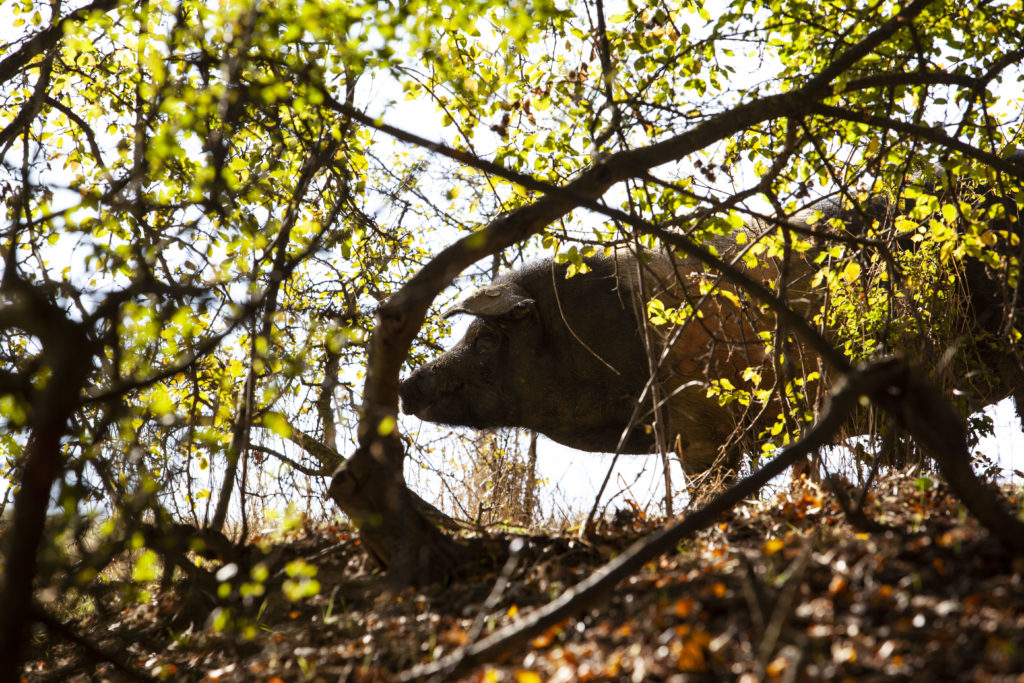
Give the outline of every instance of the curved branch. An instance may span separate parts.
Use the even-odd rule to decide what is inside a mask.
[[[85,136],[97,164],[103,172],[109,176],[109,172],[103,159],[102,152],[99,147],[92,129],[85,120],[80,117],[75,111],[61,102],[49,96],[45,96],[44,102],[62,113],[71,121],[77,125]]]
[[[874,127],[887,129],[940,145],[959,152],[968,157],[984,163],[997,170],[1024,180],[1024,159],[1004,158],[994,153],[983,150],[945,133],[941,129],[909,123],[888,117],[872,114],[868,112],[858,112],[831,105],[815,102],[807,104],[807,110],[812,113],[827,117],[864,124]]]
[[[932,71],[918,71],[914,72],[900,72],[873,74],[865,77],[854,79],[845,84],[837,94],[858,91],[873,88],[888,88],[904,86],[927,85],[954,85],[970,89],[978,87],[980,79],[962,74]]]
[[[95,12],[106,12],[115,8],[120,4],[119,0],[94,0],[94,1],[72,12],[66,17],[55,22],[49,27],[38,33],[23,44],[17,51],[0,61],[0,84],[8,81],[24,66],[37,56],[47,51],[64,36],[64,23],[80,23],[86,20]]]
[[[55,56],[55,51],[51,51],[47,55],[40,68],[39,77],[36,83],[31,96],[18,113],[7,126],[0,130],[0,148],[6,148],[9,142],[21,132],[37,115],[41,111],[47,90],[50,85],[53,63]]]
[[[880,73],[854,79],[844,85],[841,92],[857,91],[876,87],[881,88],[920,85],[954,85],[973,90],[979,90],[996,78],[1007,68],[1020,63],[1024,56],[1024,46],[1005,54],[991,65],[984,74],[974,77],[963,74],[928,70],[909,72]]]

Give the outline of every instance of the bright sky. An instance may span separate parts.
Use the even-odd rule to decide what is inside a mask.
[[[538,476],[546,481],[544,486],[550,506],[560,505],[585,512],[593,503],[594,497],[611,463],[611,456],[579,452],[542,439],[539,446]],[[385,121],[429,138],[450,141],[450,131],[441,127],[439,114],[429,102],[406,101],[398,84],[390,80],[364,81],[360,84],[363,103],[369,103],[370,114],[382,114]],[[642,506],[661,500],[663,489],[661,458],[657,456],[623,456],[618,459],[604,499],[619,496],[612,506],[621,505],[621,496],[628,497]],[[1008,400],[989,409],[996,424],[996,435],[984,440],[978,450],[994,459],[1005,468],[1024,471],[1024,437]],[[679,489],[683,478],[677,467],[672,474],[673,481]],[[0,18],[9,14],[10,8],[0,1]],[[402,422],[415,430],[414,419]]]
[[[561,445],[542,437],[538,443],[538,477],[544,481],[542,485],[544,510],[549,513],[560,508],[587,514],[613,460],[612,455],[581,452]],[[654,509],[661,505],[664,493],[661,457],[628,455],[617,458],[602,501],[613,510],[624,505],[623,498],[631,499],[643,507],[650,505]],[[405,100],[397,83],[375,81],[362,93],[371,104],[371,112],[381,114],[387,122],[428,138],[451,142],[452,129],[443,127],[438,113],[430,103]],[[977,450],[994,460],[1010,474],[1014,469],[1024,471],[1024,434],[1014,412],[1011,400],[1007,399],[985,410],[994,420],[995,434],[982,440]],[[681,490],[684,477],[678,463],[674,463],[671,475],[674,489]],[[464,331],[467,320],[455,326],[447,345],[451,347]],[[402,423],[414,432],[421,428],[416,418],[405,418]]]
[[[593,504],[597,492],[612,461],[611,455],[588,453],[572,450],[543,438],[538,444],[538,477],[548,480],[543,486],[555,500],[564,500],[567,507],[586,512]],[[658,455],[642,456],[619,456],[601,504],[610,502],[609,510],[625,507],[623,496],[636,502],[642,507],[649,504],[657,511],[664,494],[661,459]],[[1020,482],[1024,481],[1021,477],[1013,475],[1013,470],[1024,472],[1024,436],[1014,411],[1011,399],[1006,399],[996,405],[988,407],[984,412],[993,418],[996,434],[983,438],[976,451],[992,459],[1003,468],[1005,479]],[[684,480],[679,466],[675,463],[671,474],[674,488],[680,489]]]

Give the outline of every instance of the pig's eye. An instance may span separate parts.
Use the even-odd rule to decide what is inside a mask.
[[[473,342],[473,348],[475,352],[483,354],[487,353],[491,353],[497,350],[500,345],[500,337],[498,333],[490,329],[484,328],[477,335]]]

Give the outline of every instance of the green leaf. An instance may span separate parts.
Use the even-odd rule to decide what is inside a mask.
[[[293,430],[291,426],[288,422],[287,417],[280,413],[276,412],[268,412],[263,416],[262,421],[263,425],[279,436],[286,439],[292,436]]]
[[[148,583],[156,580],[159,575],[159,568],[160,562],[158,554],[154,550],[146,549],[138,557],[133,568],[132,575],[133,580],[142,583]]]

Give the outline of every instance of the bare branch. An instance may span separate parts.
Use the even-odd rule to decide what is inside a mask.
[[[34,604],[32,610],[32,616],[34,620],[41,624],[53,635],[64,639],[83,650],[87,658],[97,664],[108,663],[115,669],[131,680],[146,682],[159,680],[150,676],[146,673],[133,667],[127,656],[121,651],[108,650],[79,634],[69,626],[48,612],[40,605]]]
[[[96,163],[105,173],[109,173],[103,159],[102,152],[99,147],[92,129],[85,120],[80,117],[75,111],[61,102],[47,95],[44,102],[62,113],[71,121],[76,124],[85,136],[91,150]]]

